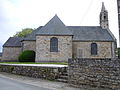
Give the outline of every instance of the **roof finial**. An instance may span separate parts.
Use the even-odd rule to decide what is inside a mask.
[[[106,10],[105,7],[104,2],[102,2],[102,6],[101,11],[105,11]]]
[[[57,14],[54,15],[57,16]]]

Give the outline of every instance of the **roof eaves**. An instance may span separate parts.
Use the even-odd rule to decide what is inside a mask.
[[[36,36],[40,35],[41,36],[47,36],[45,35],[50,36],[73,36],[73,34],[36,34]]]
[[[94,42],[92,41],[99,42],[115,42],[112,40],[73,40],[73,42]]]

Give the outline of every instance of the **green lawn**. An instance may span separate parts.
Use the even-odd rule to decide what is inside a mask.
[[[55,64],[64,65],[68,65],[68,63],[62,62],[43,62],[39,63],[31,62],[0,62],[2,65],[2,63],[5,64]]]

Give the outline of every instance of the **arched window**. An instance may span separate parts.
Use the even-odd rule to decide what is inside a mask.
[[[54,37],[50,39],[50,52],[58,52],[58,39],[55,37]]]
[[[97,44],[96,43],[92,43],[91,46],[91,55],[97,55]]]

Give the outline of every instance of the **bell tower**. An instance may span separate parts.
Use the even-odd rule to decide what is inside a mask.
[[[109,29],[109,25],[108,16],[108,12],[105,8],[104,2],[102,2],[102,6],[100,14],[100,25],[102,28],[103,29]]]

